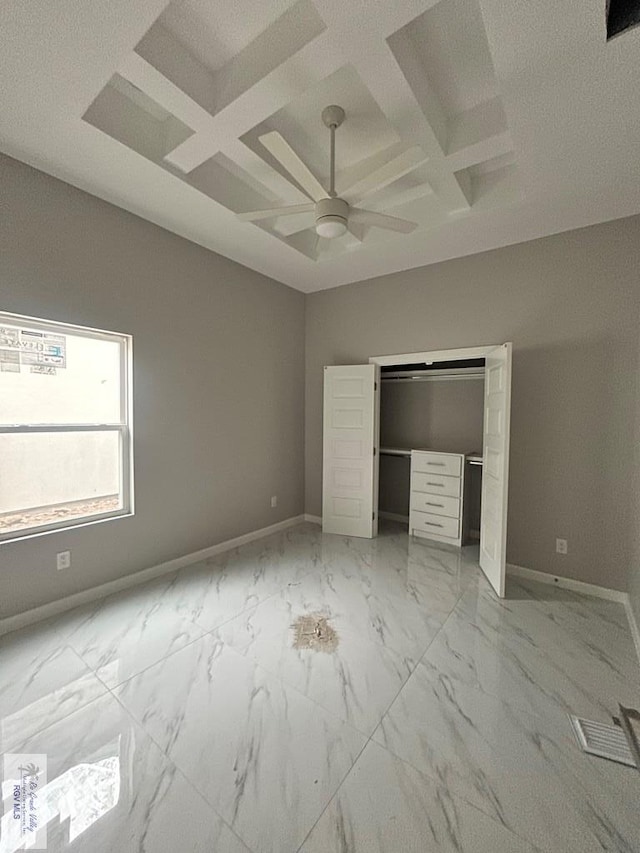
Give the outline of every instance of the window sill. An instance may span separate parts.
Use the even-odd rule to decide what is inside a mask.
[[[59,524],[55,526],[48,526],[47,528],[29,529],[23,531],[16,531],[15,535],[9,534],[0,535],[0,546],[22,542],[53,534],[57,534],[66,533],[90,526],[133,517],[136,512],[132,509],[127,509],[105,515],[78,519],[68,524]]]

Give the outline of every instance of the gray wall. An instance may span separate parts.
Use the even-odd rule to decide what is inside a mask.
[[[484,383],[479,380],[456,381],[447,382],[383,382],[381,389],[380,418],[380,446],[426,448],[446,452],[470,452],[482,448],[483,407],[484,403]],[[410,465],[408,458],[380,456],[379,510],[408,516]]]
[[[514,342],[508,560],[520,565],[624,590],[633,556],[633,454],[639,301],[640,217],[635,217],[313,294],[306,300],[306,511],[320,515],[322,451],[322,368],[324,364],[364,363],[370,355]],[[569,554],[563,557],[555,554],[555,537],[568,538]]]
[[[637,389],[635,416],[635,436],[633,460],[634,464],[634,492],[632,504],[633,508],[632,526],[634,537],[634,545],[631,562],[629,567],[628,590],[637,625],[640,629],[640,349],[636,371]]]
[[[1,157],[0,310],[131,333],[134,339],[134,387],[136,516],[0,546],[0,617],[8,616],[301,513],[303,509],[303,465],[304,299],[303,295],[9,158]],[[57,573],[54,554],[63,549],[72,549],[72,568]],[[270,495],[278,495],[278,509],[270,509]]]

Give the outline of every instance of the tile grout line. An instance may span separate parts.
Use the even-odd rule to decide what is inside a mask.
[[[427,770],[418,768],[410,761],[399,755],[389,746],[373,739],[382,724],[383,717],[373,734],[371,738],[375,744],[386,751],[397,760],[428,780],[435,784],[443,784],[441,780]],[[455,797],[497,824],[501,826],[513,836],[531,844],[531,840],[512,827],[498,821],[495,816],[471,801],[462,793],[455,791]],[[484,689],[479,683],[467,686],[469,690],[485,694],[506,707],[510,707],[502,697]],[[528,710],[526,714],[534,720],[544,717],[539,711]],[[564,708],[551,699],[559,713],[566,713]],[[524,709],[512,706],[513,710],[517,713],[525,713]],[[541,602],[532,595],[531,600],[537,607]],[[456,610],[454,606],[441,630],[445,627],[446,623]],[[559,626],[563,634],[570,635],[569,630]],[[551,847],[545,847],[545,853],[555,853]],[[428,647],[414,671],[424,659],[428,651]],[[495,599],[496,603],[500,605],[503,599]],[[568,741],[573,742],[573,738],[567,736]],[[466,590],[459,597],[459,601]]]
[[[337,792],[357,761],[369,742],[371,738],[356,728],[350,723],[328,710],[293,686],[285,682],[281,678],[254,661],[250,661],[237,649],[225,643],[221,643],[225,649],[238,656],[257,669],[276,679],[284,687],[291,690],[301,697],[310,702],[342,725],[347,727],[365,739],[365,742],[351,765],[338,785]],[[189,784],[250,852],[256,853],[243,838],[237,834],[233,828],[201,792],[196,785],[174,761],[171,756],[155,739],[143,723],[138,721],[120,698],[114,691],[123,685],[121,684],[114,688],[106,687],[107,691],[118,703],[137,726],[139,726],[166,758],[184,778]],[[333,798],[333,794],[329,799],[321,814],[325,811]],[[104,694],[96,699],[104,698]],[[316,820],[311,828],[315,826]]]
[[[77,713],[84,710],[93,704],[108,698],[115,701],[135,726],[142,730],[144,734],[183,779],[198,795],[240,843],[244,845],[251,853],[255,853],[228,823],[225,819],[209,802],[147,729],[144,725],[137,720],[126,706],[114,692],[120,685],[112,688],[107,685],[72,646],[64,643],[63,648],[67,648],[87,668],[89,672],[104,688],[104,692],[81,704],[68,713],[32,731],[29,738],[44,734],[48,729],[58,725]],[[18,742],[13,746],[19,746]]]
[[[579,635],[560,621],[554,619],[550,619],[551,624],[560,631],[561,635],[569,640],[576,643],[588,645]],[[545,619],[550,618],[543,606],[545,599],[537,598],[534,593],[529,590],[524,586],[524,590],[527,594],[527,600],[536,607],[538,611]],[[495,597],[491,599],[492,603],[499,607],[507,609],[503,603],[514,599],[503,598],[503,599]],[[504,700],[499,696],[492,692],[480,687],[479,682],[476,688],[481,690],[504,704]],[[561,711],[566,713],[567,709],[558,704],[553,697],[546,697],[550,702]],[[521,708],[532,716],[538,718],[542,717],[541,711]],[[613,599],[601,599],[593,597],[596,600],[605,600],[617,605],[624,607],[623,603]],[[503,630],[487,624],[488,628],[499,635]],[[589,596],[579,591],[574,591],[576,595],[586,599],[588,604]],[[516,635],[512,641],[520,646],[521,640]],[[564,607],[564,603],[560,599],[557,603]],[[612,712],[610,708],[606,713],[610,715]],[[620,672],[621,677],[625,677],[624,673]],[[510,634],[513,629],[509,627]],[[536,583],[535,579],[531,579]]]
[[[156,740],[143,723],[139,722],[116,693],[114,689],[107,687],[108,692],[113,700],[115,700],[135,726],[139,727],[175,770],[198,795],[229,830],[251,853],[255,853],[243,839],[237,834],[233,828],[221,814],[217,810],[184,772],[168,753]]]
[[[40,734],[53,725],[67,719],[78,711],[109,693],[122,705],[122,704],[114,692],[128,682],[146,672],[151,668],[164,661],[181,651],[189,647],[211,635],[220,628],[244,613],[248,612],[252,607],[257,608],[263,603],[276,595],[287,587],[290,583],[287,583],[262,601],[243,610],[233,615],[226,620],[210,630],[205,630],[199,623],[184,616],[185,621],[188,622],[202,632],[200,636],[193,639],[178,649],[172,651],[146,666],[142,669],[119,682],[113,686],[109,686],[100,676],[97,669],[85,659],[83,655],[71,644],[70,639],[72,635],[61,635],[58,629],[52,626],[51,629],[54,635],[60,642],[60,648],[69,650],[82,664],[87,670],[90,675],[103,686],[105,692],[101,693],[100,695],[78,705],[67,713],[59,717],[52,723],[47,723],[33,730],[32,735]],[[42,623],[36,623],[32,626],[25,626],[24,630],[44,624],[45,619]],[[238,650],[228,644],[224,643],[225,648],[230,648],[235,652],[239,654]],[[81,605],[77,608],[67,611],[64,615],[72,614],[74,610],[88,605]],[[167,753],[152,739],[153,741],[168,759],[169,757]],[[306,577],[314,570],[311,569],[300,577],[302,578]],[[120,595],[124,592],[129,592],[129,590],[123,590],[113,595]],[[140,590],[144,585],[129,588]],[[51,619],[58,619],[59,617],[48,617]],[[155,578],[147,583],[155,582]],[[366,736],[363,732],[359,732],[362,736]],[[106,598],[101,600],[106,602]]]
[[[371,742],[384,749],[393,757],[398,758],[390,750],[373,740],[374,735],[378,730],[382,721],[390,709],[406,686],[416,670],[420,662],[452,614],[467,586],[460,592],[453,607],[445,620],[436,633],[427,645],[424,652],[413,667],[409,676],[403,683],[386,708],[381,715],[380,719],[373,731],[368,737],[365,743],[351,766],[330,798],[320,814],[309,830],[299,847],[297,848],[296,853],[301,853],[303,847],[322,818],[331,804],[337,797],[344,784],[353,771],[364,751]]]
[[[61,640],[82,662],[96,678],[110,690],[118,688],[134,678],[142,674],[152,667],[166,660],[179,652],[212,635],[221,628],[252,609],[256,609],[269,600],[284,590],[291,583],[290,582],[279,588],[261,601],[235,613],[212,628],[207,630],[197,621],[185,616],[184,620],[203,633],[199,636],[194,638],[179,648],[169,652],[116,684],[111,688],[99,677],[98,672],[70,643],[70,634],[65,640]],[[300,577],[306,578],[314,569],[311,569]]]

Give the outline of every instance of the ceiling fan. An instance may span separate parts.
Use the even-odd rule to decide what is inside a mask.
[[[335,188],[335,132],[345,120],[345,112],[340,106],[332,105],[325,108],[322,113],[322,121],[330,131],[330,179],[329,190],[325,189],[315,176],[281,135],[275,131],[259,136],[260,141],[311,199],[309,203],[245,212],[236,216],[243,221],[257,221],[269,218],[313,213],[315,217],[315,229],[317,236],[331,239],[343,236],[348,230],[359,240],[363,239],[357,226],[373,226],[397,232],[410,233],[417,227],[417,223],[353,206],[365,196],[386,186],[419,166],[427,160],[419,146],[405,151],[362,179],[342,189],[339,197]]]

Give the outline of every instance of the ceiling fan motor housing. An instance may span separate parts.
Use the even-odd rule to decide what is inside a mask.
[[[321,116],[322,120],[326,127],[331,128],[331,127],[336,128],[340,127],[345,118],[345,112],[343,108],[337,105],[330,105],[324,109]]]
[[[316,203],[315,213],[316,217],[316,232],[321,236],[331,238],[340,236],[346,232],[349,209],[348,203],[342,199],[336,197],[322,199]]]

